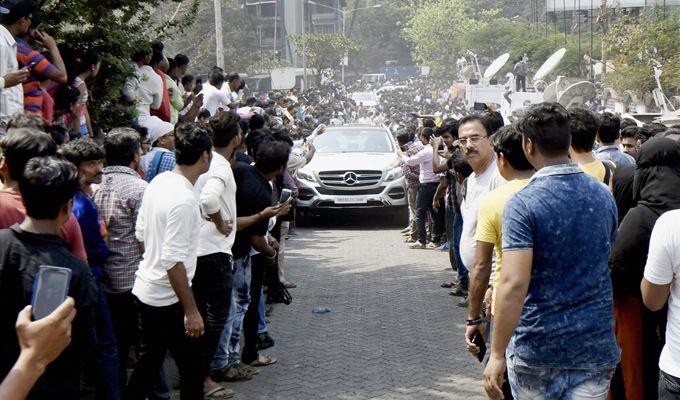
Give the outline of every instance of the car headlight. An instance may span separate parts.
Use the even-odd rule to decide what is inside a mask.
[[[386,174],[385,180],[389,182],[389,181],[393,181],[402,177],[403,176],[403,172],[401,167],[397,167],[388,171]]]
[[[311,171],[300,169],[302,170],[298,170],[296,175],[298,179],[310,182],[316,182],[314,175]]]

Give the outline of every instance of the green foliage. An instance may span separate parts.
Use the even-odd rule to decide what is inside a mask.
[[[162,3],[169,3],[158,0],[46,0],[41,3],[42,27],[56,38],[58,42],[76,50],[92,49],[98,51],[101,57],[101,70],[97,77],[87,83],[92,94],[89,109],[92,119],[106,129],[129,123],[133,117],[132,110],[118,103],[124,82],[131,73],[130,55],[141,45],[155,39],[160,39],[167,34],[182,31],[192,22],[200,0],[190,0],[182,4],[182,18],[164,20],[158,23],[151,23],[152,17]],[[171,3],[178,5],[176,1]]]
[[[320,71],[326,69],[333,69],[339,65],[345,54],[352,55],[357,53],[360,48],[356,43],[340,34],[308,33],[307,34],[289,35],[295,43],[295,48],[298,55],[303,55],[303,37],[305,40],[306,53],[308,65],[312,68],[315,69],[319,80],[321,79]]]
[[[652,90],[656,87],[652,72],[652,59],[659,61],[663,66],[664,72],[660,79],[667,96],[680,94],[680,19],[677,13],[669,13],[665,16],[661,10],[657,9],[648,16],[635,17],[631,16],[623,16],[610,26],[608,33],[605,39],[605,46],[615,68],[615,72],[609,72],[605,78],[605,82],[620,91],[629,90],[644,92]]]

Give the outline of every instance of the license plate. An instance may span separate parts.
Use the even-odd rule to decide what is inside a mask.
[[[366,204],[368,200],[366,196],[341,196],[335,198],[335,203],[338,204]]]

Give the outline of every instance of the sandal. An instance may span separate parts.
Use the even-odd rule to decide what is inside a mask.
[[[446,281],[448,282],[443,282],[441,285],[442,288],[451,288],[454,284],[454,282],[452,281]]]
[[[258,368],[242,363],[240,363],[236,368],[244,373],[252,376],[260,374],[260,370]]]
[[[285,287],[290,289],[291,288],[296,288],[297,286],[294,282],[288,281],[286,281],[283,283]]]
[[[228,388],[224,387],[218,385],[204,394],[204,399],[227,399],[232,397],[236,394],[234,391]]]
[[[228,366],[212,374],[211,378],[216,382],[239,382],[251,380],[253,377],[252,375],[245,373],[245,371],[229,366]],[[231,376],[228,376],[228,372],[233,369],[235,371],[235,375]]]
[[[254,367],[258,367],[267,366],[274,364],[278,362],[278,359],[275,357],[263,355],[260,355],[258,358],[249,364],[250,365]]]

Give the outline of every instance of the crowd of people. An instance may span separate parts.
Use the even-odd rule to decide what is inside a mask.
[[[491,398],[677,398],[680,385],[680,294],[677,279],[680,266],[680,129],[654,124],[641,126],[612,114],[546,103],[531,106],[518,122],[507,125],[499,112],[466,110],[455,87],[446,81],[421,77],[390,81],[374,107],[352,100],[352,93],[378,89],[368,83],[331,83],[311,90],[249,93],[243,76],[214,67],[204,81],[188,72],[192,60],[182,54],[168,59],[160,42],[140,46],[130,60],[133,71],[119,97],[135,113],[135,122],[102,132],[90,117],[88,81],[96,78],[101,63],[98,53],[61,45],[40,29],[36,10],[30,0],[6,0],[0,9],[0,179],[0,323],[1,398],[78,399],[84,386],[101,399],[170,399],[174,381],[163,366],[168,350],[177,365],[181,399],[228,398],[235,394],[225,382],[249,381],[278,358],[261,352],[276,344],[266,325],[274,303],[289,303],[295,283],[285,278],[285,243],[295,232],[296,171],[314,159],[314,141],[329,126],[351,123],[382,125],[391,130],[399,147],[397,163],[402,166],[408,198],[409,224],[402,232],[410,248],[447,250],[455,279],[442,283],[468,312],[465,340],[471,355],[482,359],[488,344],[489,356],[484,375],[485,388]],[[31,321],[34,281],[44,265],[69,268],[68,298],[47,318]]]

